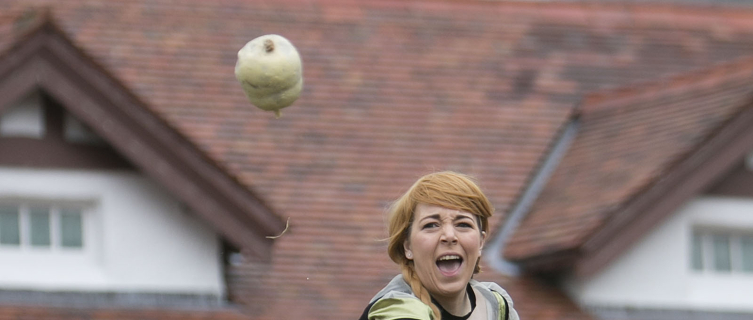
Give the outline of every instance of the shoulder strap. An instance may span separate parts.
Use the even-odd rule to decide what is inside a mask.
[[[514,302],[506,290],[505,290],[494,282],[480,282],[473,280],[470,281],[474,287],[480,288],[484,291],[490,292],[488,299],[493,303],[496,302],[498,306],[498,313],[499,311],[498,319],[503,320],[518,320],[520,319],[514,307]],[[494,299],[491,299],[493,295]]]
[[[508,304],[507,300],[499,293],[495,291],[492,291],[493,295],[494,295],[498,302],[499,311],[500,319],[503,320],[509,320],[509,313],[507,312],[509,307]]]

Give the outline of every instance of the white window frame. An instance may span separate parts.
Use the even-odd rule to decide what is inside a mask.
[[[93,209],[92,205],[82,201],[57,201],[53,200],[25,199],[21,200],[17,199],[10,200],[0,199],[0,204],[6,204],[18,206],[19,210],[19,225],[20,245],[14,245],[0,244],[0,253],[4,251],[26,251],[41,252],[45,251],[56,252],[82,252],[87,251],[90,246],[89,227]],[[61,235],[61,222],[62,208],[69,208],[72,207],[80,209],[81,219],[81,235],[82,247],[63,247]],[[50,246],[35,246],[31,244],[31,215],[30,208],[35,206],[43,206],[49,208],[50,220]]]
[[[753,277],[753,271],[747,271],[743,270],[742,252],[742,246],[741,242],[743,237],[753,237],[753,230],[740,230],[705,227],[694,227],[691,234],[688,266],[692,272],[696,273],[713,274],[726,274],[741,275]],[[715,256],[713,238],[716,235],[723,235],[729,237],[730,261],[731,271],[720,271],[715,269]],[[695,269],[693,265],[694,256],[693,247],[693,241],[696,236],[701,236],[701,270]]]

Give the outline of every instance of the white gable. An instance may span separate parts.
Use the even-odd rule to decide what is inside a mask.
[[[0,288],[4,290],[119,291],[207,294],[223,296],[224,284],[222,275],[221,244],[216,233],[183,209],[179,203],[159,186],[140,174],[132,172],[37,169],[27,169],[0,167],[0,202],[27,203],[73,203],[84,207],[84,247],[79,250],[56,248],[36,248],[23,243],[19,246],[0,246]]]
[[[568,278],[565,282],[565,286],[572,297],[582,305],[592,307],[605,307],[659,309],[678,309],[737,312],[753,312],[753,272],[746,272],[739,269],[728,272],[719,272],[708,267],[704,270],[694,270],[692,260],[693,232],[711,230],[720,234],[743,235],[753,234],[753,198],[713,197],[698,197],[687,203],[610,265],[594,276],[587,279]]]

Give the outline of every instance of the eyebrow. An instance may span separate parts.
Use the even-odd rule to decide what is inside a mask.
[[[419,222],[421,222],[427,219],[433,219],[440,220],[440,215],[438,214],[433,214],[435,215],[426,216],[419,220]]]
[[[475,220],[473,217],[465,214],[458,214],[453,221],[457,221],[463,219]],[[439,214],[432,214],[434,215],[427,216],[419,220],[419,222],[421,222],[427,219],[432,219],[441,220]]]

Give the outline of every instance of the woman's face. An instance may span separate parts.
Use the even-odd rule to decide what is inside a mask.
[[[450,209],[435,205],[419,204],[416,208],[414,219],[410,230],[410,236],[404,243],[406,258],[414,261],[415,270],[421,282],[433,297],[447,297],[462,293],[473,274],[476,262],[480,256],[485,236],[481,231],[476,218],[473,214]]]

